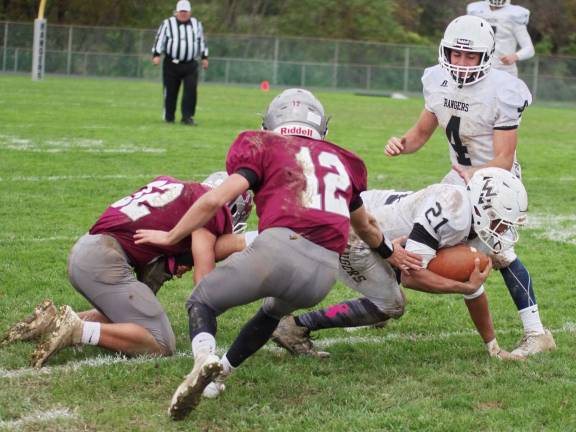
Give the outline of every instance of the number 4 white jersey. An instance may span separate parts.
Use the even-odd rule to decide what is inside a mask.
[[[466,189],[460,186],[445,184],[434,184],[416,192],[402,192],[391,190],[370,190],[362,193],[361,196],[367,211],[375,217],[386,238],[393,239],[404,236],[410,236],[405,249],[422,256],[424,268],[436,254],[437,249],[444,247],[456,245],[467,240],[471,230],[472,210]]]
[[[478,166],[486,163],[494,158],[493,137],[494,130],[504,130],[515,129],[519,126],[524,109],[532,102],[531,94],[523,81],[499,70],[490,70],[484,79],[472,85],[460,88],[447,71],[438,65],[425,70],[422,79],[426,110],[435,114],[441,127],[445,130],[449,145],[451,164],[463,166]]]

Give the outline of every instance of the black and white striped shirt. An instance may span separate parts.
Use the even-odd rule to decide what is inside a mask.
[[[157,33],[155,41],[152,50],[154,56],[160,56],[163,52],[168,58],[186,62],[200,58],[204,59],[208,57],[208,48],[204,37],[202,23],[192,16],[190,20],[184,23],[179,22],[175,17],[171,17],[163,21]]]

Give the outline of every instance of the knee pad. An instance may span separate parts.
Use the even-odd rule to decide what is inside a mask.
[[[162,349],[162,356],[173,356],[176,352],[176,341],[175,336],[171,328],[169,331],[162,332],[162,335],[159,337],[154,337]]]
[[[393,299],[386,299],[386,301],[376,300],[371,298],[370,301],[377,307],[379,311],[387,316],[387,317],[397,319],[403,315],[405,311],[406,298],[404,293],[401,288],[398,295]]]

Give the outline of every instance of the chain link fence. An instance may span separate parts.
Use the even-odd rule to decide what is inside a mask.
[[[420,78],[424,68],[437,63],[437,47],[400,45],[336,40],[235,35],[209,35],[210,69],[202,75],[202,80],[209,82],[246,84],[257,84],[267,79],[272,85],[313,87],[356,90],[377,93],[403,92],[408,93],[421,93]],[[157,30],[52,25],[48,24],[45,68],[46,74],[53,74],[150,79],[160,79],[161,69],[151,64],[151,47]],[[535,98],[552,101],[576,102],[576,57],[538,56],[519,64],[519,76],[528,84]],[[32,64],[33,23],[0,22],[0,72],[30,72]]]

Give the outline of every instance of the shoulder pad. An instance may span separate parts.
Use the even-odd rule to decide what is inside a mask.
[[[476,15],[480,14],[484,11],[486,3],[485,1],[476,1],[478,2],[474,2],[467,5],[467,14],[470,15]]]
[[[444,216],[448,218],[448,224],[454,231],[460,231],[469,226],[471,219],[471,211],[470,202],[465,188],[461,186],[451,185],[443,185],[438,198],[446,210]]]
[[[532,103],[532,96],[526,84],[522,80],[504,72],[497,71],[502,73],[502,78],[497,87],[497,96],[499,105],[515,109],[520,109],[522,110]]]
[[[425,69],[421,79],[422,83],[424,87],[428,86],[433,85],[434,82],[438,81],[441,83],[443,79],[445,79],[444,75],[444,70],[441,65],[436,65]]]
[[[517,5],[509,5],[510,11],[510,15],[513,22],[518,25],[528,25],[529,22],[530,12],[529,10],[521,6]]]

